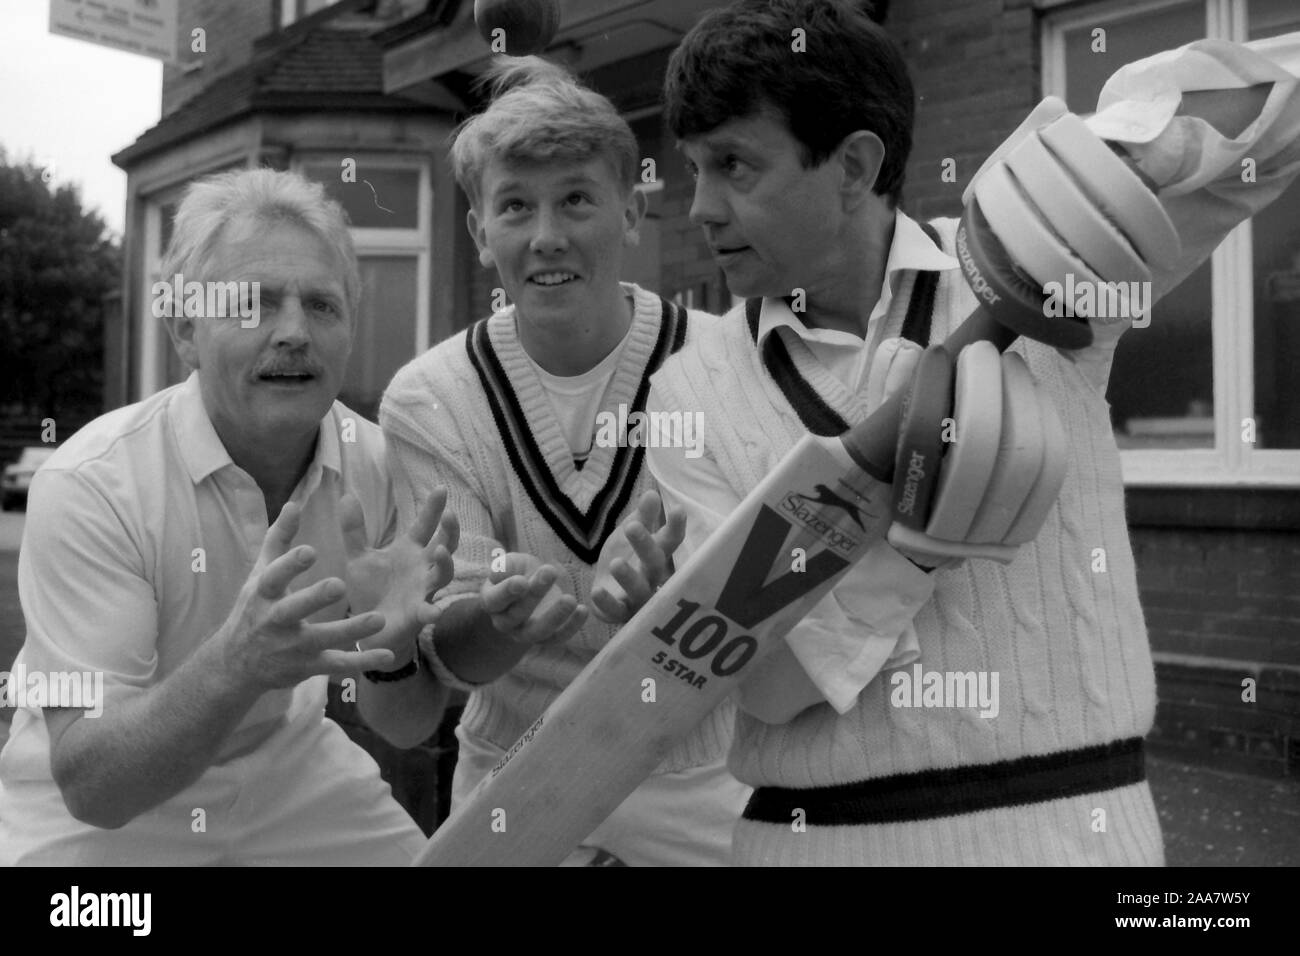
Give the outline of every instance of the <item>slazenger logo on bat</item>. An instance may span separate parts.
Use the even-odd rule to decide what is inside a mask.
[[[925,456],[913,450],[909,463],[902,496],[897,507],[898,514],[910,515],[914,511],[917,490],[919,482],[925,478]]]
[[[967,274],[972,290],[987,303],[991,305],[1000,301],[1000,296],[989,286],[969,252],[965,226],[961,225],[956,235],[956,247],[963,270]]]
[[[792,492],[783,499],[781,505],[783,511],[833,549],[849,555],[861,542],[838,527],[826,516],[827,509],[842,509],[853,523],[865,531],[862,518],[863,510],[825,485],[819,483],[815,488],[815,496]]]
[[[490,777],[495,777],[519,751],[524,745],[531,741],[542,726],[545,714],[542,714],[529,729],[511,748],[490,772]]]

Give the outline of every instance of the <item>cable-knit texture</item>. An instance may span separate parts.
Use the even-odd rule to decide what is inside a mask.
[[[513,306],[485,320],[493,354],[505,372],[524,417],[507,420],[507,434],[502,434],[480,374],[470,357],[466,342],[474,327],[452,337],[407,364],[394,378],[381,403],[380,420],[387,437],[401,522],[408,527],[419,501],[441,484],[448,490],[448,508],[460,518],[461,536],[455,559],[456,580],[439,595],[442,603],[477,592],[488,575],[494,549],[530,553],[562,569],[561,588],[588,603],[596,568],[564,542],[533,499],[538,495],[536,475],[548,469],[560,494],[581,514],[591,509],[611,475],[619,486],[618,449],[595,446],[579,471],[538,376],[518,341]],[[468,730],[504,749],[512,745],[618,630],[590,616],[580,632],[561,646],[541,646],[530,650],[508,674],[472,693],[461,720]],[[607,390],[601,409],[617,414],[620,403],[632,408],[638,393],[644,395],[647,366],[660,339],[663,302],[658,296],[632,286],[635,296],[635,314],[622,357]],[[724,757],[733,731],[734,705],[726,701],[665,759],[660,772],[710,764]],[[635,472],[624,466],[626,505],[613,518],[622,518],[653,483],[639,456]],[[687,323],[687,339],[718,318],[691,311]],[[522,460],[524,430],[530,431],[541,460]],[[551,501],[554,511],[563,508],[561,501]]]
[[[1053,400],[1070,438],[1068,474],[1062,492],[1035,542],[1023,547],[1010,566],[980,559],[939,572],[935,595],[914,618],[925,671],[999,673],[999,714],[982,719],[977,708],[906,708],[891,706],[889,671],[865,688],[854,711],[839,717],[828,704],[811,708],[785,725],[769,725],[741,712],[729,765],[738,780],[756,787],[808,788],[961,765],[986,764],[1145,736],[1152,726],[1156,699],[1154,673],[1125,518],[1120,463],[1105,398],[1074,363],[1050,347],[1020,338],[1014,346]],[[743,821],[735,836],[738,863],[969,863],[1159,863],[1164,859],[1158,823],[1146,781],[1106,792],[917,822],[854,827],[851,841],[844,827],[816,828]],[[762,364],[739,309],[701,332],[693,346],[671,357],[655,379],[657,399],[666,409],[725,408],[731,428],[713,430],[705,449],[741,496],[759,484],[805,431]],[[937,293],[932,341],[942,341],[977,305],[958,270],[944,272]],[[846,401],[821,367],[792,347],[792,356],[804,377],[852,424],[864,418],[861,401]],[[870,346],[899,333],[910,284],[906,281]],[[952,253],[956,220],[935,220],[945,250]]]

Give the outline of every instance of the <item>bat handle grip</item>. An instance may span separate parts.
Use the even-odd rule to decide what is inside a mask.
[[[900,389],[891,396],[865,420],[841,436],[845,449],[857,465],[874,478],[885,483],[892,483],[899,431],[907,391]],[[1018,333],[998,323],[989,311],[981,307],[971,314],[941,345],[955,357],[967,345],[980,340],[990,341],[1002,352],[1018,338]]]

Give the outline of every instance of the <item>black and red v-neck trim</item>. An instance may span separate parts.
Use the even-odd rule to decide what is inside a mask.
[[[586,509],[582,511],[561,488],[537,440],[515,388],[492,341],[488,318],[473,325],[466,337],[468,356],[480,379],[509,461],[534,506],[561,540],[583,562],[594,564],[605,541],[617,526],[620,515],[627,508],[644,460],[645,448],[619,444],[608,475]],[[630,404],[629,413],[644,412],[650,388],[650,378],[668,356],[680,349],[685,340],[687,325],[686,309],[662,299],[658,333]]]
[[[779,334],[772,333],[764,340],[761,357],[764,367],[808,431],[819,436],[839,436],[849,429],[849,423],[799,372],[785,342]],[[933,310],[940,273],[933,271],[919,271],[916,275],[900,335],[924,347],[929,344]],[[757,345],[761,313],[762,299],[754,298],[745,301],[745,315],[752,341]],[[930,223],[924,223],[921,228],[936,245],[940,244],[938,233]]]
[[[767,336],[762,349],[762,360],[767,371],[797,414],[805,428],[818,436],[837,436],[848,430],[849,423],[821,397],[815,388],[800,375],[785,343],[778,334]],[[754,298],[746,301],[745,312],[752,340],[757,343],[762,299]]]

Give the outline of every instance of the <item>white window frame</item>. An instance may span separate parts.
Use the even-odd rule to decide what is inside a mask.
[[[281,0],[280,15],[280,28],[284,29],[298,21],[314,14],[338,1],[339,0]]]
[[[412,357],[426,351],[430,345],[433,196],[430,163],[423,158],[412,156],[350,152],[348,157],[356,160],[358,170],[375,169],[415,170],[419,172],[417,221],[416,228],[354,228],[350,230],[358,260],[382,256],[416,259],[416,304],[414,350]],[[340,151],[334,150],[329,152],[304,152],[296,154],[291,168],[302,176],[305,165],[337,164]],[[359,174],[358,181],[365,177]]]
[[[158,249],[161,237],[161,201],[152,197],[144,202],[144,253],[142,263],[142,313],[140,345],[136,351],[140,361],[137,386],[139,400],[151,395],[159,390],[162,377],[161,344],[164,334],[162,320],[155,318],[153,314],[152,284],[161,267],[161,255]]]
[[[1262,449],[1241,440],[1244,419],[1254,418],[1254,326],[1252,229],[1249,219],[1231,232],[1211,256],[1211,318],[1215,443],[1214,448],[1177,450],[1121,449],[1122,469],[1126,486],[1300,486],[1300,449]],[[1043,15],[1042,95],[1065,97],[1064,33],[1070,29],[1114,23],[1128,18],[1184,4],[1186,0],[1111,0]],[[1248,39],[1248,0],[1204,0],[1206,37],[1244,42]]]

